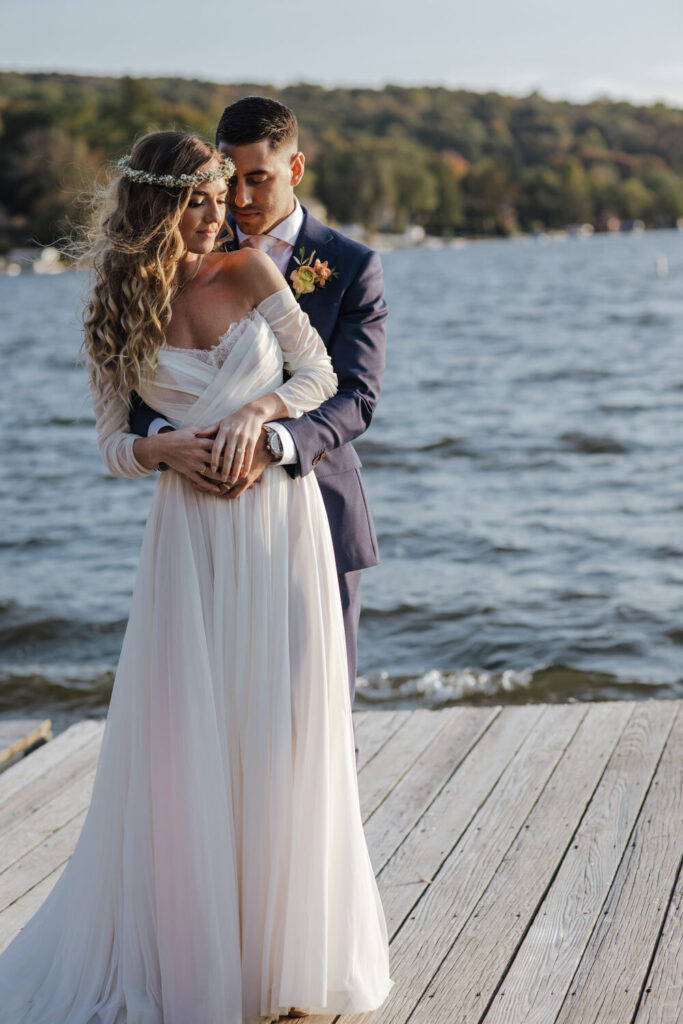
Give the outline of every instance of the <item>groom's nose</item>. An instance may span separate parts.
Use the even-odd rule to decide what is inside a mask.
[[[240,207],[245,207],[250,205],[251,201],[251,191],[248,185],[244,182],[238,180],[232,199],[235,206]]]

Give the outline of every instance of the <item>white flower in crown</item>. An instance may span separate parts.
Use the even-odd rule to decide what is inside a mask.
[[[194,187],[203,183],[215,181],[219,178],[231,179],[235,172],[235,165],[229,157],[224,157],[218,167],[211,170],[175,176],[169,174],[159,175],[140,169],[135,169],[130,166],[130,155],[126,155],[118,161],[117,167],[122,176],[139,183],[152,184],[168,187]]]

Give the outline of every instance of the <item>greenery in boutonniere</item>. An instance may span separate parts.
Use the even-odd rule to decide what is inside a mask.
[[[313,260],[315,256],[315,249],[306,259],[304,247],[300,247],[298,257],[293,257],[298,266],[290,275],[295,296],[298,300],[303,295],[314,291],[316,287],[323,288],[328,280],[339,276],[337,269],[328,267],[328,261]]]

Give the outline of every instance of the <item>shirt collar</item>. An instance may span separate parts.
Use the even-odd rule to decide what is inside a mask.
[[[269,236],[277,238],[291,246],[295,244],[298,235],[302,226],[304,214],[297,197],[295,195],[295,207],[291,214],[279,223],[268,232]],[[235,225],[238,242],[241,244],[245,238],[253,237],[243,232],[236,223]]]

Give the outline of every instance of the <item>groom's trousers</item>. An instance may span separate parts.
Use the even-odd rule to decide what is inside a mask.
[[[355,695],[357,668],[357,641],[360,612],[360,597],[361,569],[338,574],[340,592],[344,623],[349,676],[349,686],[350,700],[352,705]],[[358,759],[358,745],[355,746],[356,760]]]

